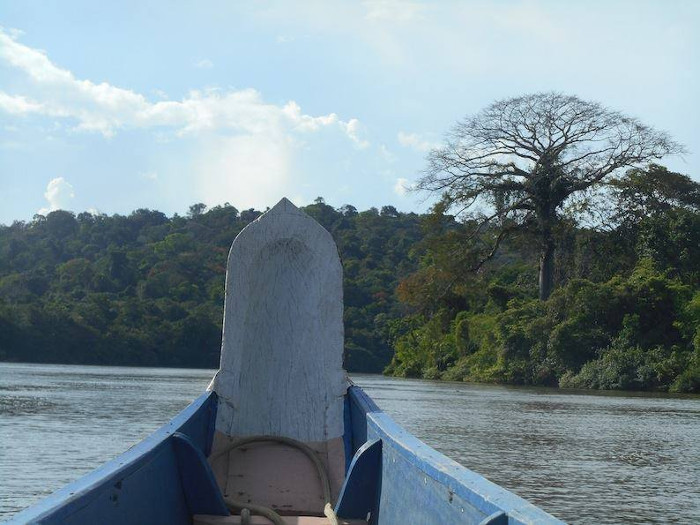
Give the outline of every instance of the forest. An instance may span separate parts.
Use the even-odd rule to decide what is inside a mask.
[[[217,367],[220,347],[226,258],[234,237],[262,211],[237,209],[229,204],[208,208],[202,204],[193,204],[186,216],[168,217],[159,211],[139,209],[126,216],[54,211],[27,223],[18,221],[9,226],[0,226],[0,361],[187,367]],[[420,216],[400,213],[390,206],[359,212],[350,204],[336,210],[319,199],[302,209],[331,231],[338,245],[344,268],[345,334],[345,366],[351,371],[381,372],[392,357],[392,350],[383,334],[383,325],[403,312],[394,292],[399,282],[418,268],[409,253],[421,237]]]
[[[397,298],[412,309],[411,313],[390,323],[388,337],[396,351],[386,373],[407,377],[579,388],[700,392],[700,184],[656,164],[644,169],[632,169],[606,186],[596,210],[604,214],[587,227],[564,220],[554,233],[559,247],[555,256],[554,290],[545,301],[538,297],[538,245],[527,233],[506,243],[490,262],[473,272],[473,252],[464,248],[473,230],[468,223],[458,223],[439,206],[425,220],[424,236],[413,253],[419,256],[419,269],[398,284]]]
[[[330,231],[338,246],[344,270],[345,336],[345,367],[352,372],[380,372],[405,377],[583,388],[700,392],[700,183],[653,163],[644,169],[629,169],[599,193],[598,215],[585,222],[561,221],[553,233],[557,241],[552,294],[544,300],[538,296],[538,247],[527,235],[504,240],[497,254],[476,268],[473,263],[473,223],[450,214],[441,200],[426,214],[403,213],[390,206],[360,211],[349,204],[336,209],[320,198],[302,209]],[[185,217],[140,208],[126,216],[56,211],[0,227],[0,361],[178,367],[217,367],[220,342],[226,257],[235,234],[262,213],[253,209],[240,211],[230,204],[212,207],[194,203]],[[481,236],[493,234],[487,227]]]

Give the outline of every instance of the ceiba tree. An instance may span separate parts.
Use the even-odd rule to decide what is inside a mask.
[[[684,148],[669,136],[619,112],[610,110],[597,103],[557,93],[537,93],[494,102],[477,114],[459,121],[448,134],[445,143],[429,152],[427,166],[417,185],[417,189],[442,195],[442,207],[475,220],[474,237],[489,232],[493,237],[492,245],[475,269],[495,255],[502,240],[513,233],[526,232],[534,234],[540,249],[539,297],[546,300],[554,288],[555,229],[562,219],[562,210],[568,201],[601,185],[625,168],[639,166],[671,154],[684,152]]]

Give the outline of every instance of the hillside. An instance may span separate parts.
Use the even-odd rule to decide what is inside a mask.
[[[209,209],[196,203],[186,217],[169,217],[158,211],[139,209],[124,217],[55,211],[30,221],[0,227],[0,360],[9,361],[154,366],[217,367],[219,354],[226,259],[231,242],[242,228],[262,213],[252,209],[241,211],[227,204]],[[350,371],[381,372],[391,358],[392,352],[381,332],[387,319],[398,317],[402,311],[395,294],[398,281],[416,269],[408,253],[420,237],[419,215],[398,213],[392,206],[360,212],[350,205],[336,210],[319,200],[304,209],[334,235],[343,262],[346,336],[346,366]]]

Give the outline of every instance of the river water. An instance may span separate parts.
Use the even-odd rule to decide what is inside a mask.
[[[608,394],[396,379],[357,374],[352,378],[395,420],[436,449],[568,522],[587,524],[624,523],[700,523],[700,397],[638,394]],[[0,520],[7,519],[18,511],[112,458],[163,424],[202,392],[213,375],[213,370],[165,369],[16,364],[0,364]]]

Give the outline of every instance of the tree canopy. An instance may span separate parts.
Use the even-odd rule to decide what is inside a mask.
[[[220,344],[226,257],[233,238],[247,224],[262,213],[254,208],[240,212],[230,204],[208,208],[202,203],[192,205],[186,216],[168,217],[157,210],[139,209],[126,216],[56,211],[35,217],[30,223],[16,222],[9,226],[0,226],[0,360],[68,363],[211,367],[217,366]],[[391,359],[392,350],[383,334],[384,324],[405,312],[394,295],[398,282],[417,268],[408,254],[421,235],[419,215],[399,212],[390,206],[360,212],[350,204],[335,210],[320,198],[304,209],[332,233],[340,250],[344,268],[346,366],[350,371],[380,372]]]
[[[547,301],[538,300],[539,247],[522,236],[507,236],[489,264],[476,273],[468,271],[479,260],[464,248],[479,223],[457,220],[443,204],[424,216],[400,212],[390,205],[362,211],[348,204],[335,209],[320,199],[303,209],[331,232],[339,248],[344,272],[345,334],[345,365],[351,372],[381,372],[402,376],[576,387],[700,391],[700,241],[699,184],[688,177],[655,165],[620,173],[605,187],[607,200],[615,204],[609,216],[596,227],[562,219],[557,236],[555,291]],[[0,228],[0,360],[11,361],[162,366],[217,367],[220,344],[226,257],[232,238],[262,212],[252,209],[241,211],[228,204],[209,208],[195,204],[186,216],[169,217],[156,210],[139,209],[126,216],[57,211]]]
[[[486,260],[492,258],[505,238],[514,234],[529,234],[538,242],[540,253],[539,297],[544,300],[552,293],[554,276],[555,230],[561,222],[561,211],[568,201],[595,187],[625,168],[642,165],[670,154],[683,152],[683,147],[667,135],[619,112],[610,110],[599,104],[556,93],[539,93],[497,101],[476,114],[457,123],[448,135],[445,145],[434,149],[428,154],[428,165],[417,185],[418,189],[441,194],[445,207],[458,215],[468,211],[474,222],[473,237],[490,238],[488,245],[480,242],[481,254],[475,270]]]
[[[477,273],[464,270],[473,260],[462,249],[466,238],[473,234],[474,222],[458,222],[439,205],[425,222],[425,236],[414,252],[420,260],[420,268],[399,284],[398,295],[413,313],[389,324],[388,334],[396,351],[387,373],[402,376],[584,388],[700,391],[700,210],[698,206],[699,182],[658,165],[631,169],[610,180],[603,197],[613,205],[602,220],[594,225],[562,220],[558,234],[556,289],[546,301],[538,299],[538,247],[516,236],[506,238],[490,264]]]

